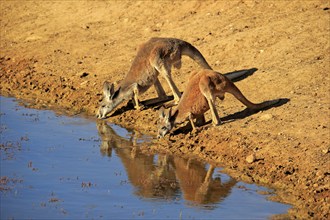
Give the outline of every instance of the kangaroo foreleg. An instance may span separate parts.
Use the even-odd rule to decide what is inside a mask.
[[[192,114],[190,113],[188,117],[192,127],[192,131],[196,131],[196,128],[194,123]]]
[[[141,110],[141,106],[140,106],[138,98],[139,94],[138,85],[136,82],[135,85],[134,83],[131,89],[133,90],[134,106],[134,108],[137,110]]]

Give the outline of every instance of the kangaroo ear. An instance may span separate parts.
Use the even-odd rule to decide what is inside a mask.
[[[170,108],[169,117],[170,121],[174,120],[177,116],[179,112],[179,111],[177,108],[172,116],[172,113],[171,115],[172,109],[173,108]]]
[[[167,115],[166,114],[167,119],[170,119],[172,114],[172,108],[171,106]]]
[[[113,95],[114,91],[114,87],[113,83],[108,83],[110,82],[105,81],[103,85],[103,93],[104,97],[109,98]]]
[[[159,110],[159,117],[161,118],[165,118],[166,114],[165,116],[165,111],[163,105]]]
[[[114,92],[112,94],[110,98],[113,99],[117,97],[121,89],[121,87],[119,87],[118,90],[117,90]]]
[[[174,112],[174,114],[172,114],[172,108],[171,106],[167,115],[166,113],[166,120],[169,121],[173,121],[176,117],[178,113],[178,112],[177,108]]]

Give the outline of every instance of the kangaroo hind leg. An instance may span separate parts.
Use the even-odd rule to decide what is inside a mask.
[[[171,76],[171,72],[170,67],[166,68],[164,63],[163,65],[159,66],[156,67],[157,71],[162,74],[162,75],[165,79],[169,85],[174,97],[175,102],[178,103],[181,97],[181,94],[179,90],[175,84]]]
[[[160,101],[162,101],[167,99],[167,96],[158,78],[156,78],[154,85],[155,88],[158,95],[159,102]]]
[[[202,93],[205,97],[206,98],[211,111],[213,125],[219,125],[221,124],[221,120],[216,109],[215,102],[215,96],[212,91],[214,85],[210,78],[209,77],[205,77],[200,80],[199,87]]]
[[[214,103],[214,99],[212,98],[210,98],[206,97],[207,100],[210,108],[212,117],[212,121],[213,125],[215,125],[216,126],[221,124],[222,123],[217,111]]]

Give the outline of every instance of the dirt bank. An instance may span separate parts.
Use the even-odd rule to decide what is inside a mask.
[[[123,79],[130,66],[138,45],[152,37],[174,37],[184,39],[197,47],[215,70],[225,73],[236,70],[258,68],[254,75],[235,83],[249,99],[256,102],[277,98],[283,99],[282,105],[257,113],[251,113],[229,94],[223,102],[216,103],[225,123],[217,127],[206,125],[197,135],[184,131],[160,141],[145,149],[199,157],[226,167],[225,171],[240,179],[265,184],[278,189],[278,199],[295,205],[289,212],[290,217],[324,219],[329,218],[330,132],[330,94],[329,89],[330,39],[330,1],[137,1],[99,1],[95,2],[79,1],[1,1],[1,53],[0,60],[1,94],[34,101],[37,107],[63,109],[72,114],[85,113],[93,116],[101,96],[101,88],[104,80],[116,82]],[[107,120],[155,135],[158,112],[152,108],[140,111],[127,108]],[[190,60],[184,57],[182,70],[174,70],[172,75],[180,90],[183,91],[191,71],[199,67]],[[150,89],[141,99],[156,98],[155,89]],[[254,154],[254,160],[248,162],[246,158]],[[165,89],[169,92],[167,84],[163,83]]]

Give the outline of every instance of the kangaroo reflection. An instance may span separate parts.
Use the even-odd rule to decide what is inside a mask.
[[[128,140],[116,134],[116,132],[104,121],[97,121],[97,128],[102,141],[100,148],[101,154],[111,156],[112,149],[121,160],[125,168],[129,181],[137,188],[135,194],[147,198],[157,198],[174,199],[179,192],[179,188],[175,176],[174,169],[170,167],[167,156],[159,156],[156,164],[154,164],[155,155],[147,155],[140,152],[137,144],[137,135],[133,131],[132,137]]]
[[[100,147],[101,155],[111,156],[113,150],[120,159],[126,170],[129,181],[133,184],[136,189],[135,194],[142,197],[147,198],[175,199],[179,194],[179,187],[181,189],[184,199],[196,205],[202,205],[207,208],[213,208],[207,205],[218,203],[230,194],[232,187],[236,184],[235,180],[231,179],[225,183],[221,183],[220,178],[212,178],[215,168],[211,165],[207,170],[204,163],[198,161],[176,157],[160,155],[156,156],[142,153],[137,145],[137,134],[133,132],[129,140],[117,135],[115,131],[103,120],[97,121],[97,128],[102,141]]]
[[[179,158],[174,158],[176,176],[179,181],[180,187],[183,193],[184,199],[191,202],[195,205],[203,205],[219,203],[229,195],[231,191],[232,187],[235,187],[236,182],[233,178],[222,184],[220,178],[212,178],[214,171],[215,167],[211,165],[207,170],[205,164],[195,160]],[[209,206],[203,206],[206,208],[213,208],[215,207]]]

